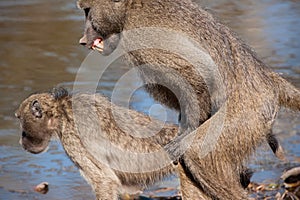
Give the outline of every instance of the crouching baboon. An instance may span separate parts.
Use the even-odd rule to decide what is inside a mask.
[[[90,94],[76,94],[72,96],[63,88],[59,88],[47,93],[33,94],[22,102],[15,114],[19,120],[21,125],[22,131],[21,143],[24,149],[32,153],[37,154],[43,152],[47,147],[52,136],[58,136],[67,154],[80,170],[84,177],[94,189],[97,199],[109,200],[113,199],[117,199],[120,193],[127,193],[139,191],[148,185],[177,170],[177,166],[168,160],[163,164],[165,154],[161,153],[154,159],[146,154],[154,153],[158,151],[173,138],[177,135],[178,127],[174,125],[165,124],[137,112],[113,105],[104,97],[99,94],[94,95]],[[186,178],[184,180],[187,195],[193,199],[201,198],[201,193],[198,194],[197,187]],[[138,160],[133,159],[135,154],[141,154],[145,155]],[[128,151],[133,153],[133,157],[126,157]],[[183,173],[180,166],[178,173]],[[99,124],[99,129],[95,127]],[[108,142],[100,143],[104,140]],[[121,149],[119,152],[117,148]]]
[[[118,1],[104,0],[78,0],[78,6],[86,12],[86,27],[85,35],[79,42],[87,47],[103,51],[107,55],[114,52],[114,47],[122,46],[127,53],[126,58],[131,63],[139,70],[141,77],[147,85],[146,90],[157,100],[172,108],[179,110],[181,114],[180,135],[165,148],[172,158],[179,159],[186,174],[204,195],[206,199],[247,199],[247,195],[239,183],[241,173],[244,169],[243,164],[259,144],[267,140],[275,152],[281,148],[273,135],[271,130],[279,108],[283,106],[296,110],[300,110],[300,92],[277,74],[271,71],[241,39],[227,27],[218,21],[210,14],[189,0],[122,0]],[[105,41],[100,45],[94,44],[95,40]]]

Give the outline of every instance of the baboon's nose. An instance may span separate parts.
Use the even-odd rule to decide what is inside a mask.
[[[18,111],[15,112],[15,117],[18,118],[20,118],[20,115]]]
[[[87,38],[85,34],[79,41],[80,44],[84,46],[87,44]]]

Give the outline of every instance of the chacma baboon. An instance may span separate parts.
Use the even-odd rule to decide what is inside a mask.
[[[86,21],[84,35],[79,42],[84,45],[90,48],[95,49],[99,51],[105,55],[109,54],[115,49],[120,38],[119,34],[115,34],[111,35],[105,40],[103,40],[104,36],[96,30],[92,25],[90,11],[90,7],[84,9],[86,17]],[[184,118],[188,115],[180,114],[181,117],[183,115],[184,119],[181,124],[187,123],[194,128],[205,121],[211,114],[211,100],[208,92],[204,82],[203,83],[202,77],[198,76],[198,80],[196,81],[197,77],[190,72],[187,76],[192,76],[195,81],[191,83],[193,87],[191,88],[199,94],[197,102],[201,106],[200,111],[199,122],[196,117],[191,116],[193,120],[188,120]],[[176,85],[166,87],[162,85],[148,82],[145,86],[146,89],[154,98],[156,100],[163,103],[168,106],[177,110],[182,110],[184,113],[185,109],[180,108],[179,101],[172,91],[178,91],[177,88],[178,82]],[[274,135],[271,132],[266,138],[272,150],[279,159],[285,160],[284,151],[282,147]],[[140,69],[141,76],[147,83],[146,79],[153,79],[153,75],[156,79],[160,76],[155,77],[155,70],[148,73],[144,72],[148,69]],[[187,98],[191,98],[188,91],[186,96],[179,94],[179,98],[184,99],[180,102],[187,102]],[[161,73],[162,69],[158,70],[158,73]],[[145,64],[140,62],[139,62],[138,65]],[[96,40],[99,46],[95,45]],[[149,73],[150,73],[151,78],[148,78]],[[163,82],[159,79],[160,83]],[[170,90],[171,87],[172,93]]]
[[[128,53],[126,57],[139,71],[143,80],[147,83],[146,89],[154,98],[170,107],[181,111],[181,134],[165,148],[175,160],[184,153],[180,160],[182,165],[192,182],[196,182],[199,189],[211,199],[247,199],[247,195],[239,183],[240,174],[244,169],[243,164],[251,154],[263,141],[268,140],[272,149],[281,149],[277,142],[271,143],[277,139],[271,134],[271,129],[279,109],[282,105],[295,110],[300,110],[300,93],[297,89],[267,67],[256,55],[253,50],[242,41],[227,27],[218,21],[210,14],[189,0],[121,0],[117,1],[105,0],[78,0],[78,6],[85,11],[87,20],[86,30],[92,31],[82,39],[81,43],[89,48],[93,48],[93,41],[99,38],[104,41],[103,48],[104,53],[107,46],[117,47],[118,42]],[[106,52],[113,53],[114,49],[109,48]],[[176,95],[170,95],[169,89]],[[185,142],[193,143],[187,146]]]
[[[63,88],[53,89],[53,92],[34,94],[22,102],[15,115],[19,118],[22,130],[21,144],[25,150],[35,154],[42,152],[46,149],[52,136],[58,136],[67,154],[80,170],[82,174],[94,189],[97,199],[117,199],[120,193],[129,192],[135,192],[133,189],[139,190],[169,174],[176,171],[177,167],[171,162],[159,164],[163,158],[163,154],[159,154],[159,158],[155,161],[152,156],[151,159],[147,160],[147,153],[152,153],[157,151],[177,134],[178,128],[176,125],[165,124],[137,112],[113,105],[106,98],[99,94],[94,95],[90,94],[75,94],[72,96]],[[196,198],[200,198],[201,193],[198,194],[197,188],[185,178],[187,191],[188,195]],[[138,154],[145,154],[144,158],[139,160],[129,159],[132,157],[126,157],[126,151],[132,152]],[[121,149],[120,159],[113,151],[118,148]],[[93,143],[88,140],[96,140],[96,147],[87,147]],[[148,137],[138,137],[133,134],[141,134]],[[101,128],[95,131],[95,124]],[[108,141],[101,143],[99,138]],[[153,169],[142,165],[152,166]],[[180,166],[179,172],[180,174],[182,169]],[[120,153],[117,149],[115,153]],[[118,166],[118,164],[124,165],[126,166]],[[118,123],[122,123],[121,127]]]

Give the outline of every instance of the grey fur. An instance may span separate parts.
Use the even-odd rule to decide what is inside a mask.
[[[131,51],[128,55],[128,60],[135,66],[145,66],[140,68],[141,76],[148,85],[145,89],[157,99],[171,108],[180,109],[182,117],[181,130],[181,135],[166,148],[175,160],[185,152],[181,159],[186,172],[191,175],[191,179],[203,193],[203,199],[247,199],[247,195],[239,183],[240,175],[244,169],[243,164],[256,148],[260,144],[270,137],[271,129],[279,109],[282,105],[295,110],[300,110],[300,93],[297,89],[268,68],[242,40],[237,37],[235,33],[214,18],[211,14],[200,8],[189,0],[122,0],[118,2],[113,2],[109,0],[78,0],[78,6],[83,9],[90,9],[88,18],[91,22],[96,36],[108,40],[113,35],[122,33],[120,39],[125,49],[137,45],[142,41],[152,42],[140,32],[134,35],[126,34],[133,30],[147,27],[171,30],[191,38],[204,52],[201,57],[202,65],[194,65],[180,55],[154,48],[148,48]],[[210,70],[211,60],[218,69],[217,77],[212,77],[206,72]],[[163,42],[167,35],[161,34],[152,36]],[[176,95],[170,95],[166,87],[162,88],[155,83],[167,86]],[[174,70],[181,76],[172,76],[166,72]],[[214,138],[215,142],[212,146],[208,142]],[[212,130],[215,125],[219,126],[216,132]],[[188,84],[181,85],[184,79]],[[186,85],[191,87],[186,91]],[[185,142],[190,144],[184,147]],[[207,84],[210,79],[214,81]],[[175,50],[179,45],[174,45]],[[176,44],[176,39],[172,44]]]
[[[21,143],[24,149],[32,153],[39,153],[45,150],[49,143],[51,137],[55,135],[59,138],[67,154],[80,170],[83,176],[93,188],[97,199],[106,200],[114,200],[118,199],[119,194],[139,191],[155,181],[159,180],[166,175],[176,172],[179,165],[174,165],[171,161],[167,163],[163,167],[159,167],[159,163],[163,157],[156,160],[147,160],[147,156],[142,160],[129,159],[125,157],[127,151],[138,153],[149,153],[154,152],[160,149],[173,138],[177,135],[178,127],[174,125],[164,124],[137,112],[113,105],[104,97],[99,94],[94,95],[90,94],[77,94],[72,96],[68,94],[66,90],[59,88],[50,93],[42,93],[32,95],[23,101],[16,112],[16,116],[20,121],[22,129],[22,133]],[[108,139],[109,144],[112,144],[120,148],[124,151],[121,155],[121,164],[127,166],[116,166],[120,161],[114,161],[115,154],[111,153],[109,146],[101,146],[102,142],[98,138]],[[33,104],[38,105],[43,116],[38,116],[31,112]],[[195,196],[198,192],[197,188],[192,187],[193,183],[186,183],[189,192]],[[157,169],[152,171],[143,171],[143,165],[158,165]],[[142,133],[146,136],[153,133],[153,137],[132,137],[136,133]],[[95,124],[98,124],[101,130],[95,128]],[[121,129],[117,123],[123,123]],[[183,180],[189,180],[183,174]],[[93,141],[96,141],[96,145],[92,147]],[[179,174],[183,169],[179,166]],[[122,171],[117,169],[126,169],[129,171]],[[163,127],[157,132],[157,127]]]

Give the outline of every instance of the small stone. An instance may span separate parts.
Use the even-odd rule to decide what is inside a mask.
[[[42,194],[46,194],[49,190],[49,184],[47,182],[43,182],[39,184],[34,188],[35,191]]]

